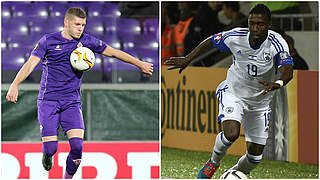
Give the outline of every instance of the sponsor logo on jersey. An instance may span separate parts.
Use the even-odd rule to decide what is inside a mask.
[[[80,41],[77,45],[77,47],[83,47],[83,45]]]
[[[281,60],[289,58],[289,54],[286,52],[281,52],[280,51],[279,56]]]
[[[288,52],[280,52],[279,55],[280,60],[279,63],[282,64],[286,62],[290,62],[291,60],[290,56],[289,56]]]
[[[230,114],[231,113],[235,110],[234,109],[233,107],[227,107],[226,110],[226,112]]]
[[[221,40],[222,36],[222,33],[219,33],[215,35],[214,40],[217,45]]]
[[[264,58],[266,62],[268,62],[272,60],[272,57],[270,53],[266,52],[265,54],[264,52]]]
[[[61,45],[57,45],[55,49],[56,50],[61,50],[63,49],[59,46]]]

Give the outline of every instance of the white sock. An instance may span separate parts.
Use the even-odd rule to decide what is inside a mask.
[[[211,161],[217,165],[221,164],[220,163],[220,160],[223,158],[226,153],[227,149],[231,146],[233,142],[228,141],[225,137],[223,131],[216,136],[216,139],[212,154]]]
[[[231,168],[231,169],[240,171],[244,173],[245,174],[249,174],[251,170],[252,170],[257,167],[257,165],[261,162],[262,158],[262,155],[257,156],[248,154],[248,151],[246,154],[241,157],[236,165]]]

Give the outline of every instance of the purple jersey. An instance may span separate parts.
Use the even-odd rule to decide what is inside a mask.
[[[40,84],[40,88],[39,92],[38,99],[53,100],[80,100],[81,95],[80,92],[81,83],[83,72],[76,71],[72,69],[71,64],[69,59],[72,52],[75,49],[79,46],[83,46],[88,48],[92,50],[93,52],[101,54],[107,46],[104,42],[88,34],[83,33],[83,35],[78,39],[68,40],[62,36],[61,32],[57,32],[44,35],[39,41],[35,48],[31,54],[38,57],[42,59],[42,68],[43,70]]]

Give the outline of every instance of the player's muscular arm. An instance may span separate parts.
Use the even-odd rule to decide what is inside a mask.
[[[211,41],[211,36],[203,41],[194,49],[193,49],[191,53],[184,57],[172,57],[164,62],[167,65],[172,65],[174,66],[169,68],[169,69],[173,69],[180,68],[179,73],[181,73],[194,59],[203,53],[206,52],[214,47]]]
[[[103,52],[102,54],[106,56],[113,57],[117,58],[123,61],[134,65],[138,67],[144,73],[148,75],[152,75],[153,71],[153,64],[146,62],[140,60],[120,50],[112,48],[113,47],[108,46],[107,47]]]
[[[36,56],[30,56],[30,57],[28,60],[22,67],[19,71],[14,80],[10,86],[8,91],[6,97],[7,100],[12,102],[15,103],[17,102],[18,94],[18,88],[19,84],[25,80],[30,74],[36,66],[40,61],[40,58]]]
[[[280,78],[284,83],[285,86],[293,77],[293,66],[291,65],[283,65],[279,68],[280,74],[281,72],[281,76]]]
[[[280,74],[281,72],[280,80],[284,81],[283,82],[283,85],[285,85],[292,79],[293,75],[293,66],[291,65],[283,65],[279,68]],[[259,83],[265,86],[265,89],[263,93],[264,94],[268,93],[270,91],[278,89],[281,87],[280,84],[273,82],[269,82],[259,81]]]

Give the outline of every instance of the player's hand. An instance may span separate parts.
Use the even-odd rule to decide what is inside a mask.
[[[259,83],[263,85],[264,87],[265,85],[265,91],[264,89],[263,95],[267,94],[269,92],[280,88],[280,85],[278,83],[272,82],[259,81]]]
[[[189,65],[191,61],[188,58],[184,57],[172,57],[169,59],[165,60],[164,64],[167,65],[173,65],[173,66],[168,68],[168,70],[170,70],[180,68],[179,73],[180,73]]]
[[[11,84],[11,86],[10,86],[6,96],[6,99],[11,102],[16,103],[18,99],[18,86],[16,85]]]
[[[153,72],[153,64],[148,62],[143,62],[143,60],[140,66],[140,68],[143,73],[148,75],[151,76]]]

